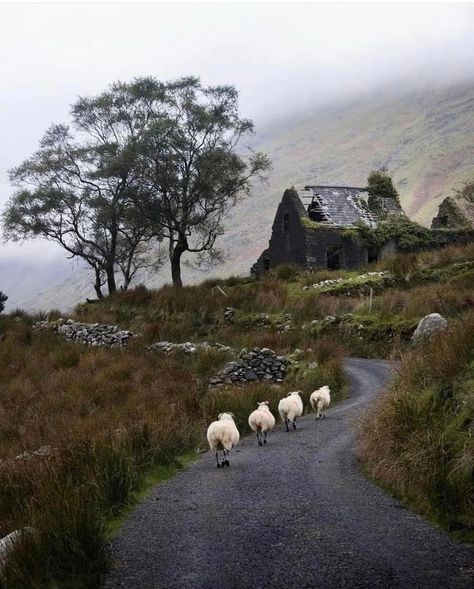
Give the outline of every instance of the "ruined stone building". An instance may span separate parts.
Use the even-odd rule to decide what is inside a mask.
[[[379,220],[391,214],[404,215],[403,210],[395,200],[389,198],[379,199],[377,212],[371,210],[368,203],[368,194],[363,188],[332,186],[306,186],[304,190],[286,189],[276,212],[268,248],[264,250],[252,268],[252,273],[258,275],[271,268],[288,263],[302,265],[314,268],[349,269],[364,265],[393,252],[393,244],[386,244],[381,251],[371,248],[357,231],[350,231],[359,221],[375,227]]]
[[[457,195],[448,197],[443,200],[439,206],[438,215],[432,219],[432,228],[440,229],[441,228],[451,228],[474,229],[474,194],[470,199],[468,194],[464,195],[462,193]]]

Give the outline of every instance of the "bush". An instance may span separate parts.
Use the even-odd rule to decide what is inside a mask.
[[[297,266],[290,264],[284,264],[276,267],[276,275],[278,279],[290,282],[296,280],[298,276],[299,272],[299,268]]]

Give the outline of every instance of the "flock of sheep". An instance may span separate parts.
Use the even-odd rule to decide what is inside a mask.
[[[222,468],[230,465],[228,458],[230,450],[236,446],[241,437],[234,421],[234,415],[230,413],[221,413],[216,420],[209,425],[207,432],[207,439],[211,450],[215,451],[217,468]],[[248,421],[250,427],[256,434],[259,447],[267,443],[267,434],[275,427],[275,419],[270,410],[268,401],[257,403],[258,408],[250,414]],[[290,424],[296,430],[296,418],[301,416],[303,412],[303,403],[300,396],[301,391],[291,392],[284,398],[279,401],[278,411],[288,433]],[[325,418],[326,410],[330,403],[330,390],[328,386],[324,386],[310,394],[310,403],[316,414],[316,418]],[[219,450],[223,453],[222,462],[219,461]]]

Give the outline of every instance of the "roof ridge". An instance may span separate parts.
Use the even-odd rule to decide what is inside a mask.
[[[308,185],[303,188],[306,190],[317,188],[324,188],[345,189],[349,189],[363,191],[367,191],[367,189],[365,186],[364,188],[351,186],[345,186],[325,185]]]

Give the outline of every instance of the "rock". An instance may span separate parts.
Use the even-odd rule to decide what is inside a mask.
[[[443,330],[448,327],[448,322],[444,317],[437,313],[433,313],[426,316],[420,320],[414,333],[411,339],[415,342],[431,337],[435,333]]]
[[[235,313],[235,309],[231,307],[226,307],[226,308],[223,315],[224,317],[224,321],[225,321],[229,323],[233,323],[234,321]]]
[[[253,381],[258,380],[258,377],[254,370],[250,370],[246,372],[244,378],[248,381]]]
[[[170,353],[180,351],[192,355],[200,351],[207,351],[213,349],[220,352],[225,352],[232,351],[232,348],[219,343],[213,344],[209,344],[208,342],[198,343],[189,342],[179,343],[174,343],[166,341],[160,341],[152,344],[145,349],[149,352],[157,351],[161,351],[166,353]]]
[[[53,455],[57,450],[52,447],[48,445],[45,445],[36,450],[31,452],[25,451],[15,457],[15,460],[30,460],[36,457],[48,457]]]
[[[308,369],[314,370],[315,369],[318,367],[318,363],[316,362],[310,362],[312,363],[308,363]]]

